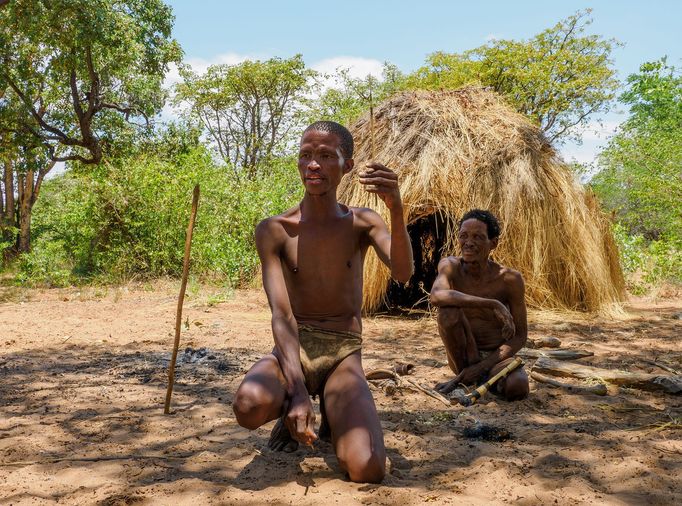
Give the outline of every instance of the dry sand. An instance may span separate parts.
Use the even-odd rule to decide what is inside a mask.
[[[417,391],[400,389],[391,397],[378,388],[373,391],[385,435],[390,471],[382,485],[353,484],[342,476],[330,445],[324,443],[289,454],[272,453],[265,448],[271,424],[252,433],[237,426],[229,403],[247,367],[272,347],[267,303],[260,291],[237,291],[226,301],[196,285],[186,302],[181,349],[206,347],[205,358],[180,361],[171,417],[162,414],[176,303],[175,285],[156,285],[152,287],[51,290],[0,289],[0,451],[0,504],[292,504],[478,504],[501,503],[534,504],[682,504],[682,397],[611,387],[608,397],[570,394],[532,382],[529,399],[509,404],[491,396],[473,408],[449,407]],[[682,370],[682,300],[634,303],[628,307],[632,317],[623,321],[531,314],[530,338],[551,335],[561,338],[564,347],[591,350],[596,355],[580,362],[635,371],[666,373],[642,359],[656,360]],[[412,319],[380,316],[365,319],[364,368],[388,366],[401,359],[416,365],[414,379],[431,385],[450,376],[433,318]],[[499,443],[466,439],[461,432],[480,421],[510,432],[511,439]]]

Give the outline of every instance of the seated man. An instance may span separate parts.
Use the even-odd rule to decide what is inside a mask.
[[[497,246],[500,230],[498,220],[489,212],[475,209],[466,213],[459,223],[458,241],[461,251],[461,257],[450,256],[441,260],[438,266],[438,275],[433,285],[430,296],[430,303],[439,308],[438,317],[439,333],[444,343],[449,366],[456,375],[452,380],[436,385],[436,390],[446,394],[454,390],[460,382],[467,385],[482,381],[502,370],[525,344],[527,337],[527,320],[524,296],[524,282],[521,273],[500,265],[489,259],[490,252]],[[492,388],[508,400],[525,399],[529,390],[528,376],[522,368],[518,368],[497,383],[497,388]]]
[[[247,373],[235,396],[233,407],[238,423],[251,430],[279,417],[268,444],[272,449],[293,451],[301,443],[311,445],[317,437],[314,431],[315,416],[310,397],[319,395],[322,418],[320,437],[330,437],[340,465],[354,482],[381,482],[385,473],[385,453],[382,430],[361,364],[361,312],[364,257],[371,245],[397,281],[407,282],[413,273],[412,251],[403,216],[403,208],[396,174],[379,163],[368,163],[366,171],[359,173],[359,182],[382,199],[390,211],[392,236],[381,217],[370,209],[348,207],[336,201],[336,192],[342,176],[353,169],[353,138],[346,128],[334,122],[317,122],[306,128],[300,143],[298,167],[305,191],[302,203],[284,213],[264,220],[256,228],[256,243],[262,266],[263,283],[272,313],[273,351],[257,362]]]

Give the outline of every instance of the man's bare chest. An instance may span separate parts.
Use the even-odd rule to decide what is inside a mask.
[[[318,227],[302,228],[299,233],[288,237],[283,245],[281,252],[281,257],[284,269],[300,278],[313,279],[318,278],[322,279],[339,274],[343,274],[360,267],[362,250],[360,234],[350,226],[345,223],[335,227]]]
[[[508,295],[506,287],[500,276],[492,279],[479,279],[466,276],[456,276],[454,279],[450,280],[451,288],[466,294],[479,297],[498,300],[506,304],[508,301]]]

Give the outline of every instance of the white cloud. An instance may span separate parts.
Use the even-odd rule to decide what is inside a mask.
[[[339,56],[322,60],[311,65],[311,68],[323,75],[321,81],[323,88],[333,86],[337,83],[333,75],[340,69],[347,69],[350,77],[355,78],[366,78],[369,74],[381,80],[382,76],[383,64],[380,60],[359,57],[343,56]]]
[[[485,39],[486,42],[491,42],[495,41],[500,40],[501,37],[497,34],[491,33],[486,36]]]

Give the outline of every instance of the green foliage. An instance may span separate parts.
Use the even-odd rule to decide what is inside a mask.
[[[75,279],[72,273],[72,263],[66,252],[62,241],[55,241],[46,237],[36,242],[32,251],[21,256],[19,262],[19,272],[15,279],[17,283],[28,286],[62,287],[70,285]]]
[[[621,265],[628,281],[628,288],[631,292],[639,295],[645,293],[654,287],[659,286],[663,283],[682,283],[682,242],[678,239],[666,239],[650,241],[639,235],[631,235],[623,225],[616,223],[613,227],[613,233],[619,250]]]
[[[225,163],[234,168],[236,177],[245,176],[251,180],[260,172],[267,171],[272,158],[282,156],[291,138],[292,127],[300,126],[301,108],[306,100],[315,72],[306,68],[300,54],[288,59],[273,58],[266,61],[246,61],[237,65],[214,65],[209,67],[204,75],[197,75],[188,68],[180,69],[184,82],[177,85],[175,102],[189,104],[189,116],[200,121]]]
[[[618,85],[612,65],[611,52],[618,43],[613,40],[607,40],[598,35],[586,35],[585,30],[592,21],[589,9],[577,13],[536,35],[528,41],[494,40],[487,44],[462,53],[436,52],[429,56],[425,65],[408,78],[408,87],[422,89],[455,89],[468,84],[476,84],[490,87],[504,96],[509,103],[540,126],[551,141],[560,141],[570,137],[580,140],[575,127],[586,123],[589,115],[606,111]]]
[[[161,85],[169,63],[180,60],[181,52],[178,44],[170,37],[173,20],[171,9],[160,0],[14,0],[0,10],[0,96],[5,95],[0,102],[11,104],[18,146],[29,142],[46,147],[55,159],[98,163],[105,147],[115,142],[122,131],[128,131],[128,119],[149,117],[160,110],[165,98]]]
[[[620,98],[622,102],[631,106],[630,115],[599,157],[599,172],[592,181],[592,187],[606,208],[614,213],[616,220],[623,225],[630,234],[644,236],[647,240],[680,241],[682,236],[682,78],[663,60],[642,65],[640,73],[628,77],[629,88]]]
[[[396,66],[385,62],[381,81],[370,75],[362,79],[351,77],[348,69],[339,69],[334,77],[337,82],[336,86],[328,88],[321,96],[310,112],[311,122],[317,120],[330,120],[348,126],[354,122],[363,114],[370,109],[370,105],[376,105],[393,94],[403,89],[406,85],[405,77]]]
[[[33,254],[39,257],[47,254],[42,246],[57,244],[70,262],[73,273],[83,277],[98,277],[105,281],[122,281],[132,277],[177,276],[181,273],[185,236],[194,184],[200,184],[201,195],[192,249],[192,274],[228,281],[233,286],[250,282],[258,265],[253,234],[256,224],[267,216],[281,212],[300,199],[301,187],[293,160],[278,160],[274,162],[268,175],[259,175],[254,180],[237,181],[226,176],[224,169],[216,165],[207,151],[198,147],[172,161],[141,156],[119,160],[85,174],[77,175],[70,172],[47,182],[44,187],[44,197],[36,206],[34,214],[34,228],[36,235],[45,239],[36,244]],[[37,271],[29,268],[22,270],[25,279],[31,278]],[[59,257],[53,249],[49,253]]]
[[[652,285],[663,282],[682,282],[682,78],[664,59],[643,64],[639,73],[629,76],[627,90],[619,99],[630,107],[630,115],[599,157],[599,171],[590,183],[606,209],[613,213],[616,222],[615,235],[620,247],[625,273],[636,274],[636,289],[641,291]]]

